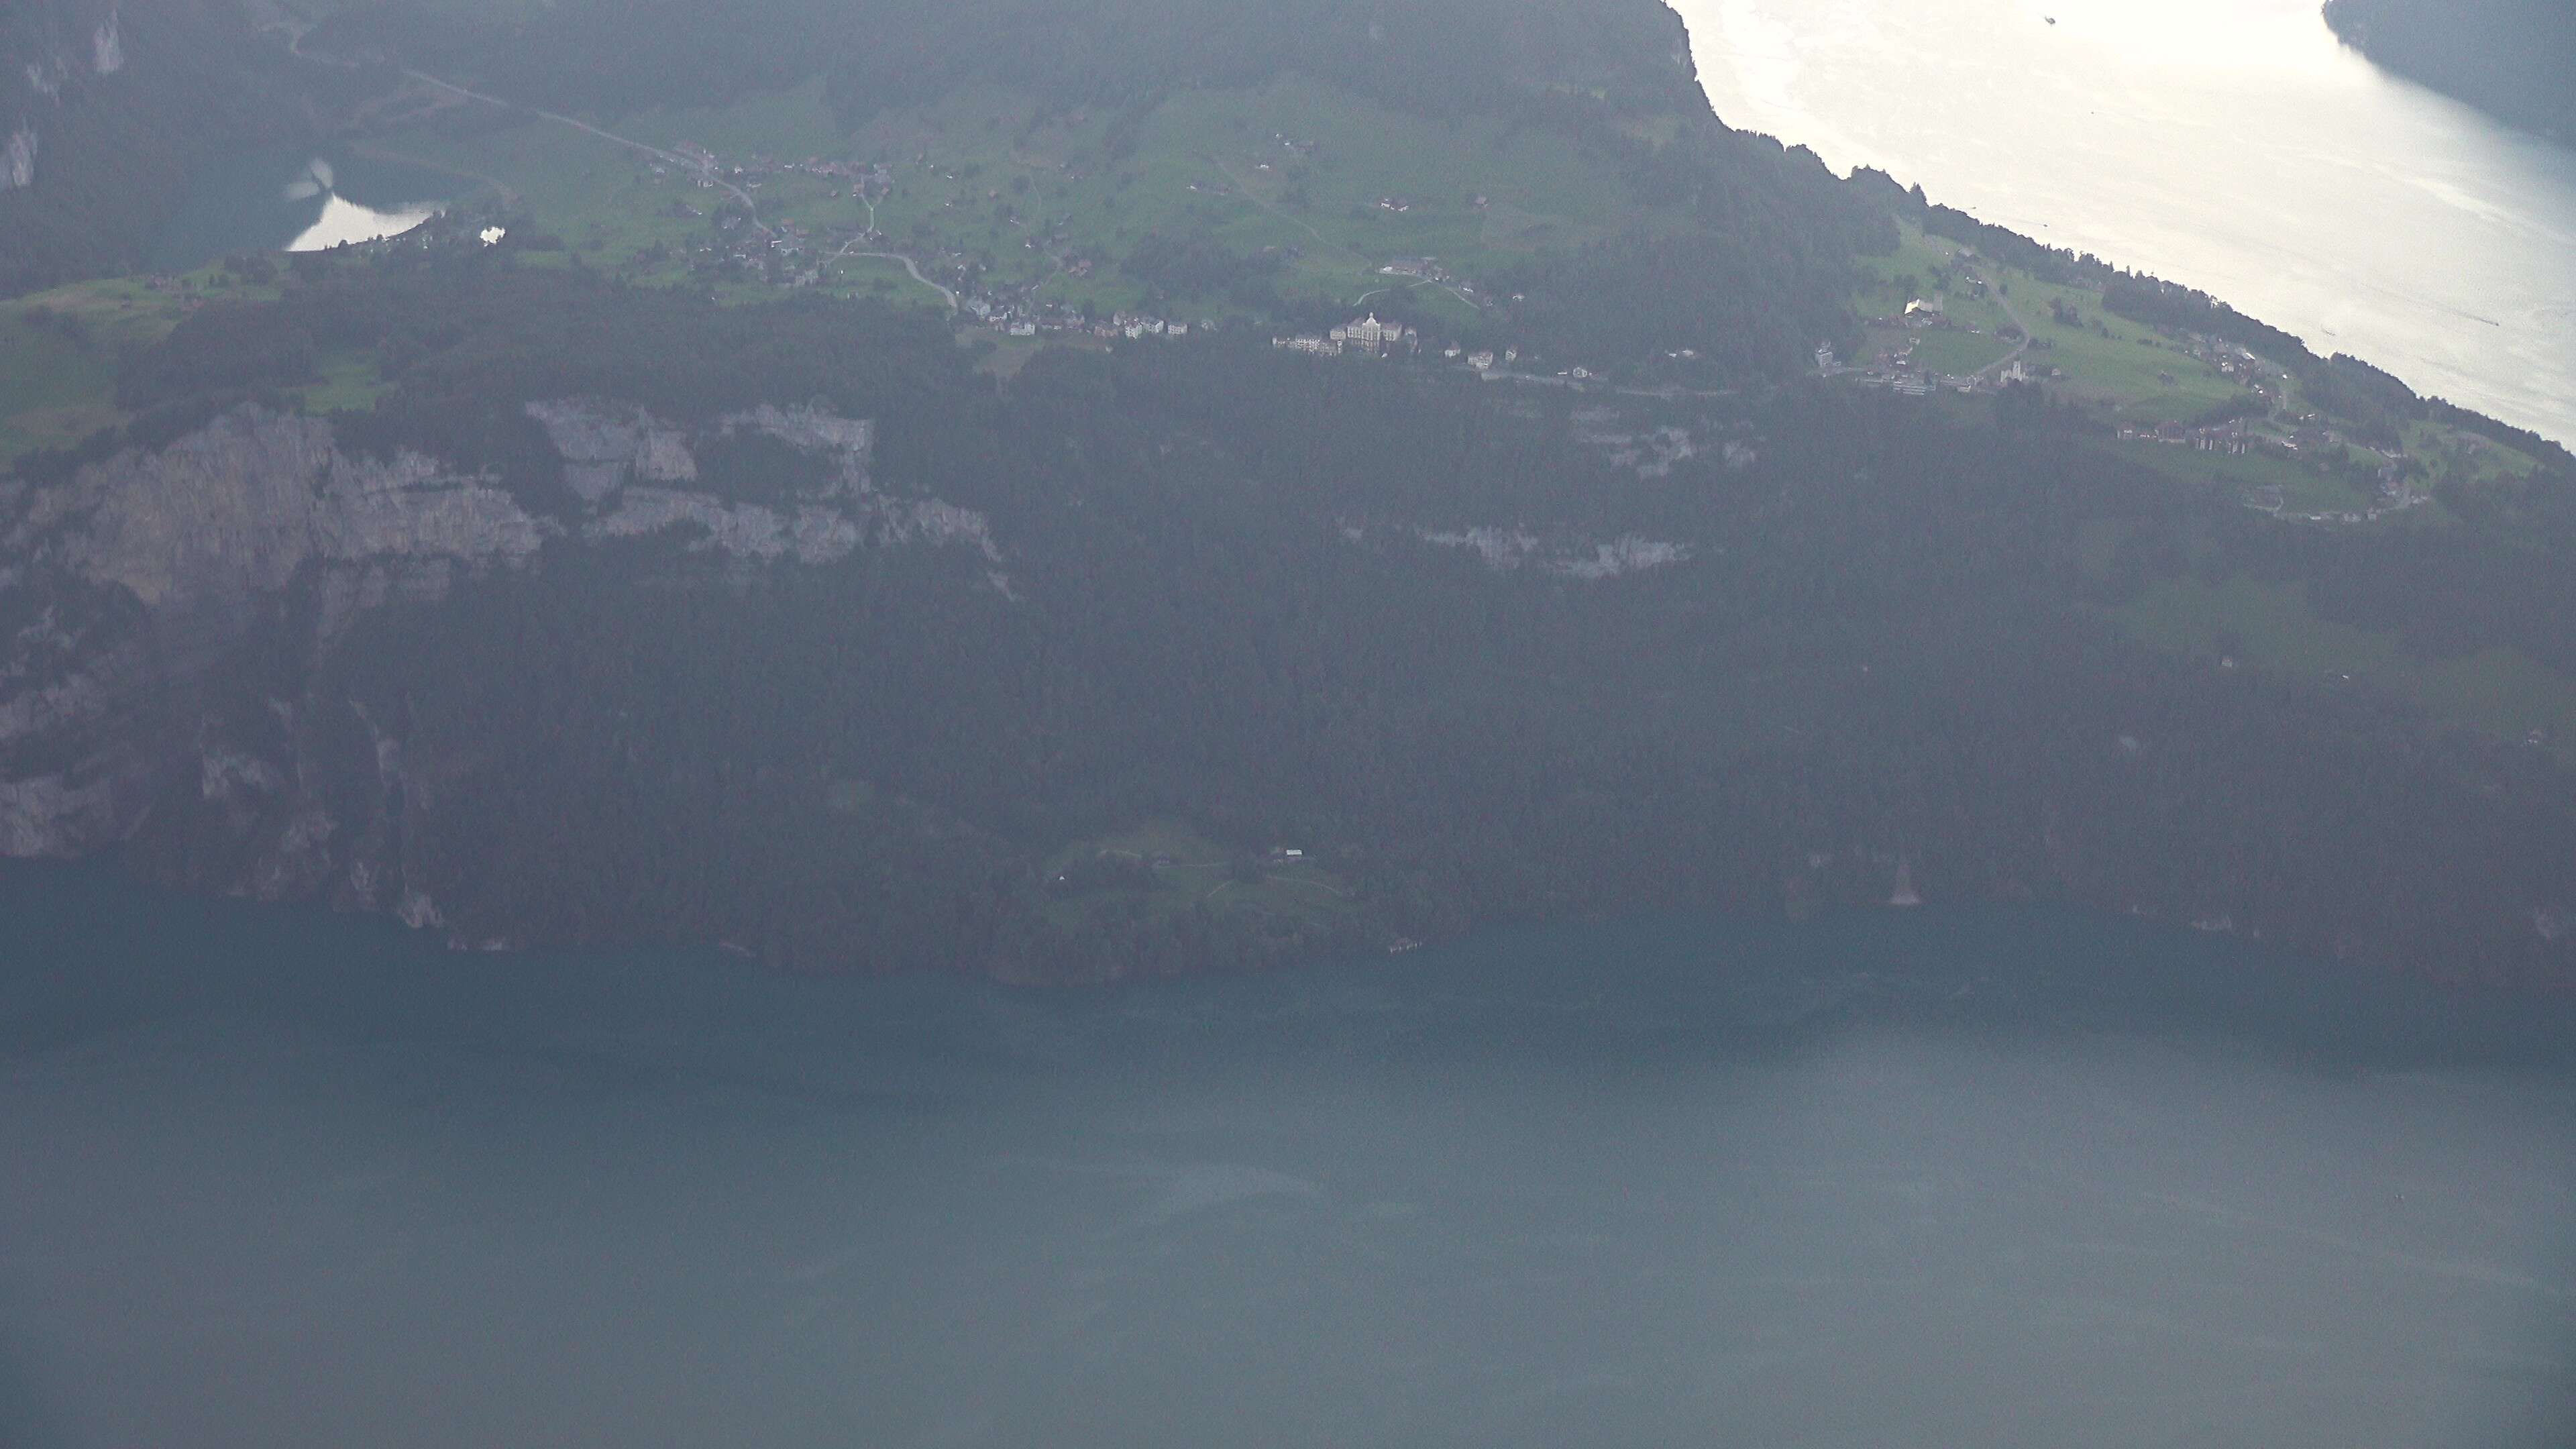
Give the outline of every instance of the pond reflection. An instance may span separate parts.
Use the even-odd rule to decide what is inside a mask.
[[[154,270],[183,271],[229,254],[258,251],[309,252],[401,235],[441,213],[466,187],[455,178],[428,168],[369,153],[270,149],[221,162],[200,173],[176,216],[155,243],[150,260]]]

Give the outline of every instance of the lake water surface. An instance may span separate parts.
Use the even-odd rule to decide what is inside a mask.
[[[451,956],[376,925],[165,900],[87,873],[1,867],[0,882],[0,1441],[19,1449],[77,1446],[1072,1446],[2263,1445],[2270,1449],[2537,1449],[2576,1424],[2576,1105],[2565,1021],[2500,1022],[2443,998],[2325,986],[2330,973],[2220,941],[2047,912],[1884,913],[1792,928],[1682,919],[1533,933],[1276,976],[1055,995],[946,980],[797,981],[696,959]]]
[[[1678,0],[1712,104],[1727,122],[1811,147],[1837,170],[1873,165],[1987,221],[2203,289],[2304,338],[2319,352],[2351,352],[2436,395],[2576,444],[2576,151],[2528,135],[2376,68],[2335,41],[2313,0]]]
[[[341,149],[272,148],[231,158],[200,171],[176,215],[153,244],[149,261],[155,271],[186,271],[227,255],[244,252],[304,252],[398,235],[422,224],[475,184],[428,168]]]

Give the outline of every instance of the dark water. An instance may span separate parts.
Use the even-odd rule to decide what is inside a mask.
[[[476,184],[427,168],[333,148],[273,148],[234,157],[204,169],[194,180],[176,215],[153,244],[149,261],[155,271],[180,272],[235,253],[320,250],[339,243],[372,240],[411,229]]]
[[[1058,995],[945,980],[801,981],[695,958],[452,956],[378,925],[152,897],[90,872],[0,868],[0,1443],[11,1445],[1981,1445],[2546,1446],[2576,1422],[2576,1082],[2566,1016],[2376,989],[2227,941],[2043,911],[1890,912],[1793,927],[1682,919],[1537,932],[1278,976]]]

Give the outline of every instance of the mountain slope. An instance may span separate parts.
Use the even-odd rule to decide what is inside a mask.
[[[1262,960],[1556,914],[1711,904],[1790,912],[1885,901],[1902,875],[1933,899],[2040,894],[2254,932],[2362,960],[2526,978],[2566,969],[2576,793],[2546,751],[2435,731],[2373,691],[2237,672],[2130,643],[2104,613],[2178,567],[2414,572],[2429,584],[2482,560],[2388,541],[2308,558],[2269,521],[2118,460],[2051,412],[1947,422],[1904,401],[1810,383],[1765,402],[1584,395],[1283,353],[1241,336],[1042,357],[997,387],[918,315],[816,301],[726,309],[463,252],[446,261],[346,266],[250,321],[308,330],[319,347],[447,329],[370,411],[319,421],[179,385],[166,437],[37,468],[12,504],[0,816],[13,854],[117,851],[153,874],[210,888],[389,910],[468,942],[725,942],[808,968],[934,966],[1063,979]]]
[[[150,236],[177,206],[194,166],[233,146],[294,136],[311,124],[309,90],[328,77],[287,57],[282,42],[259,36],[242,6],[231,0],[24,0],[0,17],[0,297],[140,268]]]
[[[567,1],[538,11],[351,7],[302,39],[302,65],[384,93],[372,143],[500,184],[412,236],[331,256],[237,259],[167,286],[63,288],[15,308],[0,336],[57,366],[0,383],[103,427],[20,453],[0,484],[0,851],[95,856],[193,887],[392,913],[462,944],[720,943],[805,969],[934,967],[1057,980],[1271,962],[1520,920],[1713,904],[1796,916],[1900,898],[2056,898],[2457,977],[2559,983],[2576,964],[2576,777],[2546,723],[2576,690],[2570,460],[2193,295],[2059,253],[1714,122],[1661,8],[1510,0],[1311,0],[1294,6],[986,0],[976,47],[893,5],[845,35],[821,8]],[[2136,417],[2071,392],[2093,366],[2144,379]]]
[[[2385,67],[2471,103],[2517,125],[2564,140],[2576,139],[2576,10],[2556,0],[2326,0],[2324,15],[2339,37]]]

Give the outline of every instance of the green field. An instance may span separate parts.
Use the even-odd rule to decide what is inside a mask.
[[[104,349],[68,338],[55,330],[26,321],[26,307],[0,312],[0,465],[35,448],[66,446],[119,419],[113,404],[113,363]]]
[[[118,279],[75,284],[0,306],[0,465],[36,448],[69,446],[125,418],[115,405],[115,359],[120,348],[149,344],[165,336],[184,314],[180,296],[154,291],[137,279]],[[274,290],[227,289],[224,295],[274,295]],[[214,280],[212,272],[195,277],[202,286]]]
[[[2453,658],[2429,659],[2409,653],[2395,637],[2321,619],[2311,610],[2301,584],[2267,584],[2241,576],[2216,585],[2191,576],[2159,583],[2140,599],[2112,612],[2139,639],[2155,647],[2203,658],[2235,657],[2241,665],[2286,677],[2359,683],[2411,699],[2435,724],[2467,727],[2510,742],[2544,729],[2562,757],[2576,760],[2576,682],[2514,649],[2497,647]]]
[[[2007,327],[2020,327],[2032,340],[2025,361],[2037,373],[2059,370],[2059,395],[2089,405],[2120,424],[2147,425],[2197,416],[2243,391],[2215,368],[2176,349],[2144,327],[2102,313],[2097,292],[2057,286],[1988,259],[1965,259],[1956,243],[1908,227],[1894,256],[1870,259],[1852,304],[1863,317],[1899,316],[1909,301],[1939,294],[1952,327],[1984,335],[1938,328],[1917,333],[1916,365],[1930,372],[1968,373],[2005,355],[2009,345],[1995,340]],[[2081,315],[2079,326],[2056,321],[2051,304],[2063,304]]]
[[[1056,896],[1048,910],[1062,925],[1073,926],[1100,912],[1157,915],[1184,913],[1203,908],[1215,912],[1247,912],[1309,926],[1327,926],[1346,920],[1355,910],[1351,890],[1338,877],[1305,859],[1283,860],[1268,851],[1256,857],[1228,851],[1176,822],[1154,821],[1111,835],[1075,842],[1056,853],[1045,865],[1045,877]],[[1084,875],[1087,866],[1105,883],[1095,883]]]
[[[652,147],[705,146],[734,168],[766,225],[794,224],[807,239],[791,270],[822,263],[872,217],[849,180],[763,166],[811,159],[887,165],[893,183],[872,207],[876,229],[935,275],[968,268],[998,284],[1043,283],[1042,297],[1109,310],[1139,306],[1147,291],[1114,265],[1149,234],[1203,236],[1240,255],[1275,249],[1287,261],[1281,291],[1353,302],[1389,286],[1408,285],[1468,316],[1474,308],[1450,290],[1385,277],[1378,269],[1397,257],[1431,257],[1462,278],[1604,234],[1643,215],[1622,184],[1557,134],[1485,121],[1434,121],[1369,106],[1305,80],[1284,80],[1255,90],[1185,91],[1142,118],[1081,111],[1041,115],[1030,101],[988,88],[881,115],[845,133],[814,86],[717,110],[657,112],[615,121],[617,133]],[[728,196],[637,151],[554,122],[532,122],[462,137],[434,124],[380,139],[378,150],[498,183],[590,263],[660,285],[685,280],[691,264],[740,248],[745,234],[717,230]],[[922,291],[891,264],[844,260],[821,279],[835,292]],[[1213,314],[1231,310],[1213,296],[1194,300]]]
[[[1953,242],[1906,227],[1895,255],[1867,259],[1853,295],[1854,309],[1865,319],[1899,318],[1910,300],[1941,296],[1948,327],[1906,329],[1891,325],[1867,328],[1861,365],[1910,350],[1915,369],[1932,374],[1966,374],[2004,354],[1997,333],[2019,324],[2032,339],[2023,361],[2058,397],[2089,407],[2108,424],[2139,428],[2193,420],[2247,395],[2246,387],[2189,351],[2191,342],[2104,312],[2098,291],[2052,284],[1989,259],[1969,257]],[[2335,517],[2366,512],[2378,502],[2375,485],[2354,483],[2311,460],[2267,450],[2233,457],[2144,441],[2123,444],[2124,454],[2186,482],[2216,485],[2242,496],[2268,486],[2280,489],[2285,517]],[[2463,429],[2418,419],[2405,426],[2402,447],[2423,491],[2447,481],[2474,486],[2528,475],[2538,464],[2517,449]],[[2294,377],[2267,359],[2263,367],[2278,395],[2277,421],[2255,423],[2255,435],[2280,441],[2310,408]],[[2364,448],[2328,449],[2333,460],[2375,473],[2385,460]],[[2451,515],[2436,502],[2397,515],[2415,523],[2448,523]]]
[[[2013,344],[1991,335],[1948,329],[1929,329],[1918,334],[1914,340],[1913,357],[1917,369],[1931,375],[1974,375],[2003,360],[2012,352]]]
[[[2374,497],[2311,464],[2266,451],[2239,455],[2199,452],[2187,447],[2153,442],[2111,444],[2123,458],[2149,466],[2179,481],[2218,488],[2225,496],[2243,498],[2268,485],[2282,491],[2285,516],[2365,511],[2374,505]]]

